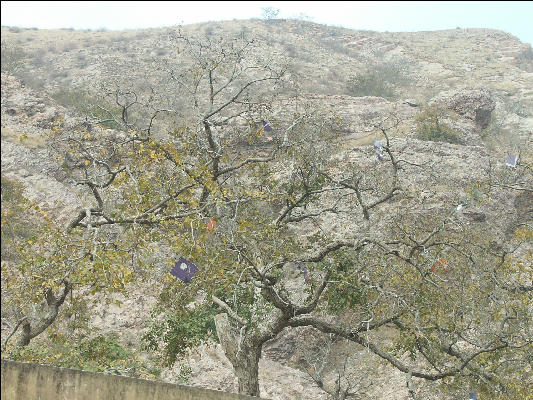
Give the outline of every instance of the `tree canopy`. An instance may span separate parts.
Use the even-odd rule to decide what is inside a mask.
[[[334,114],[301,100],[279,55],[269,54],[258,42],[240,36],[229,40],[186,37],[176,34],[177,62],[166,66],[169,88],[179,100],[180,109],[162,105],[154,91],[140,91],[124,82],[106,91],[116,109],[100,109],[98,124],[113,123],[122,129],[113,131],[94,125],[65,126],[58,120],[50,133],[50,146],[85,195],[83,204],[64,226],[48,215],[41,231],[22,244],[15,269],[3,268],[2,288],[10,296],[5,306],[16,309],[21,330],[18,346],[24,346],[51,325],[74,287],[94,293],[125,292],[129,284],[151,274],[161,277],[160,304],[167,314],[166,323],[156,324],[146,338],[150,349],[163,348],[170,363],[189,346],[197,345],[213,329],[235,369],[241,393],[259,396],[258,364],[263,344],[289,327],[310,326],[355,342],[406,374],[409,386],[414,378],[443,382],[452,391],[466,383],[495,398],[508,399],[523,396],[523,384],[531,373],[531,250],[532,228],[526,224],[518,227],[497,247],[483,229],[464,223],[447,207],[422,214],[418,190],[407,184],[410,172],[429,167],[414,164],[405,157],[392,136],[398,123],[394,116],[371,128],[380,134],[382,158],[366,155],[366,162],[342,148],[341,121]],[[189,283],[179,281],[167,272],[181,255],[200,268]],[[384,329],[394,332],[393,346],[381,341],[380,333]],[[484,195],[489,202],[496,190],[515,190],[494,185]],[[42,312],[35,311],[35,304],[45,301]]]

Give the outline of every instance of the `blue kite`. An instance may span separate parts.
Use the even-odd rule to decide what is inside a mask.
[[[374,145],[374,149],[377,155],[379,160],[382,161],[383,159],[383,148],[379,140],[375,140]]]
[[[506,161],[506,166],[512,167],[516,167],[518,159],[518,156],[516,155],[509,154]]]
[[[292,262],[293,271],[297,271],[299,269],[302,274],[303,272],[304,279],[306,283],[308,283],[310,279],[309,273],[308,269],[299,262],[297,261],[293,261],[295,262]]]

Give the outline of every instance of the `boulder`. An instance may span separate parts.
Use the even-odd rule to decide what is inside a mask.
[[[431,100],[430,104],[436,103],[455,112],[461,116],[474,122],[477,128],[482,129],[486,128],[490,122],[492,113],[496,105],[488,89],[482,88],[471,90],[465,89],[453,90],[442,92]]]

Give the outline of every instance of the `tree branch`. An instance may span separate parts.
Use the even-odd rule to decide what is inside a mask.
[[[246,325],[246,322],[239,316],[223,301],[214,295],[212,295],[212,300],[218,305],[225,310],[230,317],[234,320],[240,324],[244,326]]]

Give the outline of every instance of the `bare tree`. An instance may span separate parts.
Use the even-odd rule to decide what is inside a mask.
[[[273,7],[263,7],[262,10],[262,18],[266,20],[271,20],[276,18],[280,11],[280,10]]]

